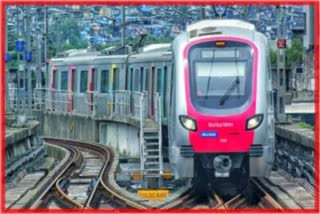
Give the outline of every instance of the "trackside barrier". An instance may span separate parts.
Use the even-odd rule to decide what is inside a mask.
[[[68,90],[62,90],[38,88],[34,88],[32,96],[32,110],[38,110],[60,112],[65,112],[81,114],[93,116],[106,117],[111,118],[115,116],[127,117],[131,117],[143,122],[149,117],[149,107],[148,92],[133,92],[125,90],[119,90],[111,92],[103,93],[96,91],[88,91],[80,97],[78,92],[78,94]],[[9,88],[9,98],[8,100],[10,109],[16,112],[23,111],[27,108],[27,97],[24,89],[13,88]],[[153,108],[155,120],[158,124],[162,122],[161,121],[160,97],[158,93],[153,94],[154,102]],[[81,108],[74,105],[76,104],[72,98],[77,95],[77,105],[81,104]]]

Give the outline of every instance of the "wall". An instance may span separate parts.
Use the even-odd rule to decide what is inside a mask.
[[[308,180],[310,184],[314,185],[314,174],[315,170],[314,165],[314,131],[311,129],[302,128],[296,125],[292,124],[286,125],[280,125],[276,126],[276,151],[275,166],[283,169],[290,173],[292,176],[297,177],[304,178]]]
[[[122,123],[112,122],[101,122],[100,125],[100,132],[99,143],[107,145],[119,152],[120,156],[120,157],[131,158],[139,158],[139,129],[130,125]]]
[[[98,142],[98,126],[96,121],[89,117],[78,115],[71,115],[67,113],[44,112],[42,120],[43,120],[43,135],[47,137],[78,140],[90,142]]]
[[[87,116],[64,113],[48,112],[41,113],[40,111],[36,113],[38,119],[43,122],[43,136],[64,139],[68,139],[105,144],[113,148],[120,153],[120,158],[139,158],[139,128],[137,128],[133,121],[128,121],[119,119],[118,122],[107,120],[100,120]]]

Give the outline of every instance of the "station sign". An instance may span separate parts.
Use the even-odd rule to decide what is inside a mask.
[[[25,44],[23,40],[20,40],[16,41],[16,51],[20,52],[24,51],[24,44]]]
[[[286,39],[278,39],[277,42],[277,48],[282,49],[282,48],[286,48]]]
[[[5,62],[9,62],[11,58],[10,54],[8,53],[6,53],[5,56]]]
[[[28,63],[29,62],[32,60],[32,52],[25,52],[25,59]]]

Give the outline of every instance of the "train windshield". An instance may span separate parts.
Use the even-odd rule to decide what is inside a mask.
[[[221,109],[236,108],[241,106],[248,102],[251,96],[252,74],[252,50],[250,46],[244,43],[227,41],[223,47],[216,47],[214,42],[210,42],[198,44],[191,47],[189,54],[190,90],[191,100],[193,104],[198,111],[208,113],[207,109]]]

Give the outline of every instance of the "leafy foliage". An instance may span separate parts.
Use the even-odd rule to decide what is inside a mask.
[[[310,129],[314,129],[314,126],[311,125],[305,122],[300,122],[296,124],[298,125],[298,126],[302,128]]]
[[[290,47],[286,51],[286,67],[290,68],[294,66],[302,64],[303,60],[303,44],[301,40],[296,38],[297,39],[293,39]]]
[[[275,50],[271,49],[270,48],[269,53],[270,57],[271,67],[276,67],[277,65],[277,54]]]
[[[286,57],[286,66],[287,68],[291,68],[297,65],[299,65],[303,63],[303,55],[304,53],[302,40],[296,38],[292,40],[291,45],[290,47],[286,49],[285,53]],[[276,67],[277,65],[277,50],[274,50],[270,49],[269,53],[272,67]]]
[[[77,22],[75,18],[69,17],[58,17],[56,21],[51,25],[49,27],[49,46],[50,56],[54,56],[60,47],[60,51],[71,49],[75,49],[86,48],[87,46],[87,42],[80,39],[80,27],[79,27]]]

